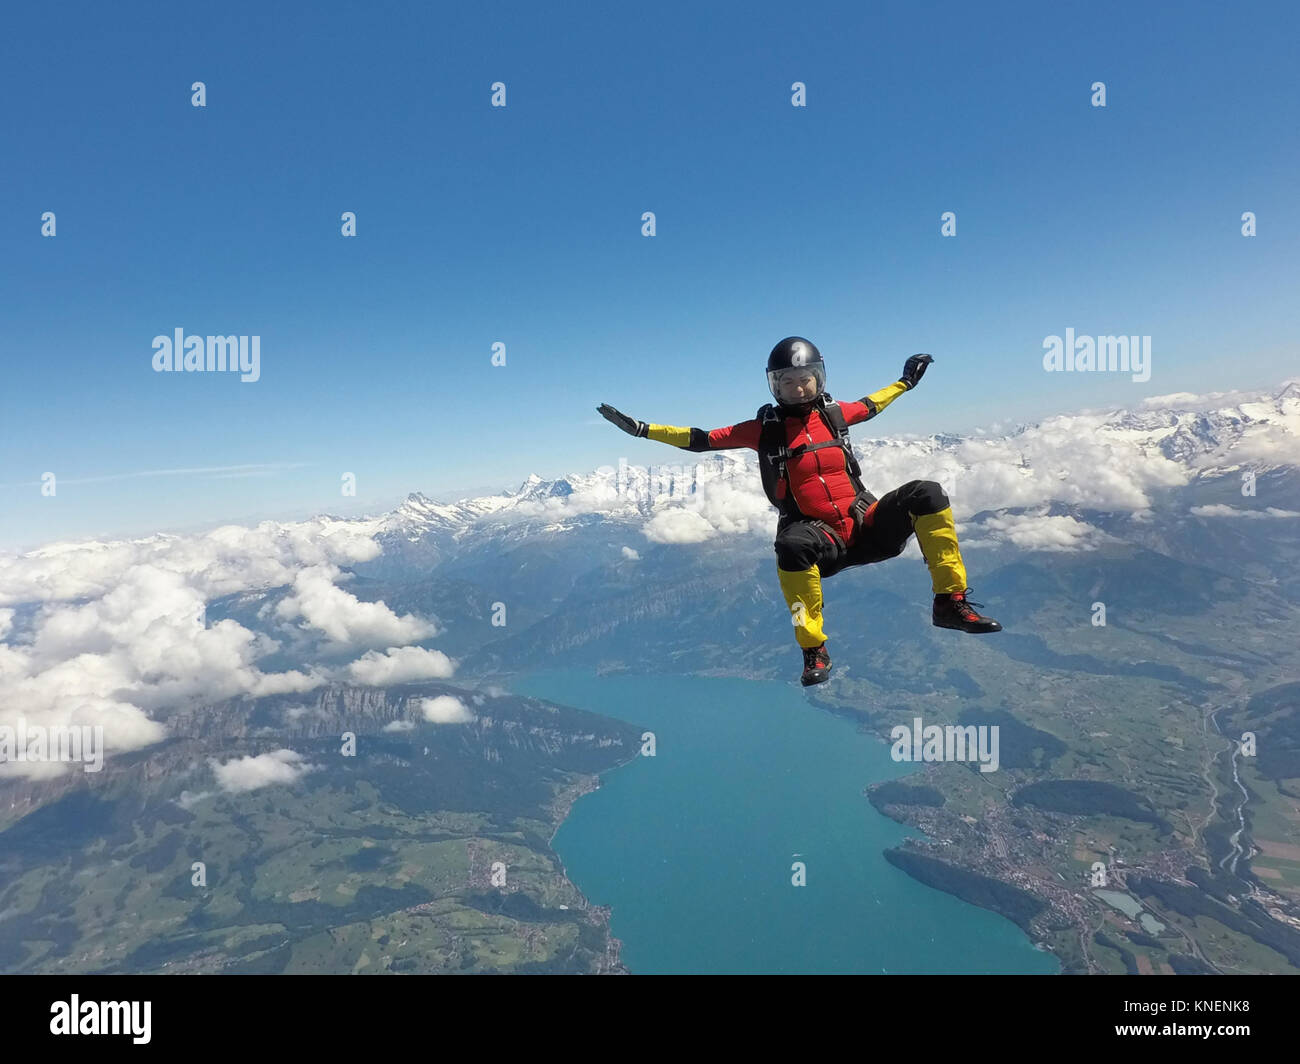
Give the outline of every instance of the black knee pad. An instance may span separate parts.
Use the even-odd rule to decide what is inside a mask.
[[[774,546],[777,556],[779,568],[789,571],[804,571],[817,564],[820,556],[820,549],[815,537],[818,533],[804,526],[795,525],[777,535]]]
[[[908,508],[913,515],[920,516],[936,513],[950,506],[950,500],[939,483],[927,480],[915,480],[904,486],[907,497]]]

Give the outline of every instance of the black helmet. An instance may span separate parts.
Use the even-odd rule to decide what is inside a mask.
[[[802,337],[792,336],[782,340],[771,350],[767,365],[767,374],[770,392],[780,405],[790,407],[796,407],[811,402],[825,390],[825,365],[817,347]],[[780,387],[782,380],[797,377],[805,377],[810,375],[815,379],[816,392],[806,399],[793,401],[783,399]]]

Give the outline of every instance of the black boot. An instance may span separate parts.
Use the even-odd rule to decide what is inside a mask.
[[[963,591],[949,594],[935,595],[932,612],[932,622],[935,626],[973,633],[990,633],[1002,630],[1002,626],[995,620],[981,616],[971,607],[983,605],[969,601],[966,597],[971,590],[968,588]]]
[[[800,681],[805,687],[828,680],[832,665],[824,643],[815,648],[804,648],[804,670]]]

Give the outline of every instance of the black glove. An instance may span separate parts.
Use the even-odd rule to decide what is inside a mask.
[[[908,390],[913,389],[923,376],[927,367],[934,360],[930,354],[914,354],[907,359],[903,372],[900,379],[906,386]]]
[[[649,425],[645,422],[638,421],[627,416],[611,406],[602,403],[596,410],[609,421],[627,433],[637,437],[647,437]]]

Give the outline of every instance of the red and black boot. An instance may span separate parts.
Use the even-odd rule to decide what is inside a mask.
[[[809,686],[823,682],[828,679],[832,664],[824,643],[815,648],[804,648],[804,669],[801,679],[802,685]]]
[[[938,594],[934,596],[932,615],[932,622],[935,626],[973,633],[988,633],[1002,631],[1002,626],[995,620],[982,616],[972,607],[983,605],[966,599],[971,589],[967,588],[963,591],[949,594]]]

